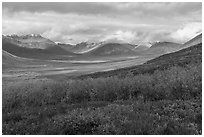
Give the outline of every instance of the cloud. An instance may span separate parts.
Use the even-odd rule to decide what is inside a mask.
[[[135,40],[136,34],[136,33],[129,31],[123,31],[119,30],[117,31],[112,34],[108,35],[101,39],[101,41],[112,41],[113,40],[126,42],[131,43]]]
[[[35,2],[20,2],[22,3],[17,2],[7,3],[8,2],[3,2],[2,6],[4,7],[2,8],[6,8],[8,9],[12,12],[26,11],[29,12],[42,12],[53,11],[59,13],[69,13],[88,14],[93,14],[108,13],[115,9],[107,5],[99,4],[91,2],[39,2],[41,3]]]
[[[142,41],[164,41],[166,40],[171,41],[184,42],[199,30],[200,31],[202,30],[195,26],[202,23],[202,3],[125,3],[114,3],[116,2],[108,3],[68,3],[9,3],[3,2],[2,19],[2,31],[4,35],[16,33],[20,35],[24,34],[33,33],[41,34],[45,37],[49,38],[54,41],[70,43],[78,43],[84,41],[95,41],[108,40],[112,39],[136,43],[136,44]]]
[[[194,23],[189,23],[184,25],[183,27],[179,29],[175,32],[173,32],[170,36],[175,40],[179,42],[187,41],[194,37],[202,32],[202,23],[198,22],[192,22]]]
[[[192,3],[184,2],[171,2],[173,3],[167,2],[156,2],[150,3],[144,2],[146,3],[138,2],[140,3],[134,2],[129,2],[131,3],[125,2],[121,2],[117,3],[113,2],[109,3],[110,2],[101,2],[103,3],[95,2],[39,2],[8,2],[3,2],[2,7],[11,11],[12,12],[26,11],[27,12],[46,12],[51,11],[64,14],[68,13],[85,14],[90,14],[94,15],[99,14],[104,14],[111,15],[111,14],[120,16],[121,14],[126,15],[127,13],[131,14],[138,13],[146,15],[152,15],[157,14],[157,16],[166,14],[166,16],[172,15],[174,14],[179,15],[183,15],[194,12],[195,11],[201,11],[202,7],[202,6],[201,2],[190,2]]]

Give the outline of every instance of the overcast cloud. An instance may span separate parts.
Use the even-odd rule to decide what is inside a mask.
[[[2,22],[3,26],[2,30],[4,35],[16,34],[21,35],[33,33],[42,35],[56,42],[62,42],[75,44],[84,41],[92,41],[96,42],[101,41],[114,40],[125,41],[131,43],[137,44],[141,42],[168,41],[183,43],[202,32],[202,3],[129,3],[58,3],[4,3],[2,4],[3,10],[3,20]]]

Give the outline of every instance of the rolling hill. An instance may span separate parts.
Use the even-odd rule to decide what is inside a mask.
[[[2,68],[5,69],[3,68],[13,67],[17,65],[17,64],[21,64],[21,63],[18,58],[14,56],[3,50],[2,53],[2,61],[3,59],[2,64]]]
[[[181,44],[170,42],[157,42],[155,43],[151,46],[151,47],[146,50],[142,51],[144,52],[140,52],[137,54],[144,55],[161,55],[173,52],[178,50],[181,45]]]
[[[137,52],[139,52],[144,51],[149,49],[149,47],[142,45],[138,45],[134,47],[136,48],[132,49]]]
[[[11,40],[12,38],[14,43],[16,39],[16,43],[14,44],[17,44],[22,47],[29,48],[44,49],[55,46],[56,44],[52,41],[46,38],[45,38],[38,34],[31,34],[27,35],[23,35],[21,36],[16,35],[6,36],[8,40],[9,39]]]
[[[50,40],[41,36],[41,35],[30,34],[30,35],[19,36],[15,35],[7,36],[3,36],[2,41],[2,49],[14,55],[21,57],[39,59],[67,59],[68,57],[72,57],[80,54],[82,58],[85,57],[110,57],[115,56],[113,57],[122,56],[147,56],[151,55],[158,56],[177,51],[181,49],[183,49],[202,42],[202,34],[201,34],[190,40],[184,44],[180,44],[171,42],[157,42],[155,43],[150,47],[145,46],[141,45],[134,45],[125,43],[103,42],[96,43],[82,42],[76,45],[66,44],[59,43],[57,44]]]
[[[67,51],[69,51],[74,52],[72,50],[74,45],[63,43],[57,43],[57,45]]]
[[[105,43],[107,44],[102,44],[102,45],[94,49],[87,53],[86,54],[94,56],[119,56],[117,55],[123,56],[132,55],[136,55],[134,49],[135,47],[130,44],[126,44],[114,43]]]
[[[58,43],[58,47],[59,46],[68,51],[79,54],[83,54],[88,52],[96,48],[97,48],[103,44],[103,42],[96,43],[82,42],[80,43],[79,43],[75,45],[60,43]]]
[[[2,50],[2,66],[3,70],[7,70],[5,69],[10,68],[14,69],[18,67],[23,67],[28,65],[29,63],[29,65],[34,63],[35,61],[32,59],[24,58],[16,56],[11,54],[6,51]]]
[[[83,79],[89,77],[95,78],[99,77],[103,77],[118,76],[124,77],[130,73],[134,74],[135,75],[137,74],[152,73],[156,70],[164,70],[172,67],[173,66],[182,66],[182,67],[190,65],[198,65],[202,63],[202,43],[195,45],[175,52],[163,55],[160,56],[154,59],[150,60],[145,63],[141,65],[134,66],[120,69],[108,71],[106,72],[99,72],[91,74],[85,75],[79,77],[77,78]]]
[[[77,55],[73,53],[65,50],[58,46],[54,45],[55,46],[50,46],[44,49],[38,48],[29,48],[21,46],[15,42],[18,40],[10,40],[9,38],[5,38],[5,36],[2,41],[2,49],[11,54],[20,57],[28,58],[39,59],[51,59],[55,58],[59,56],[72,56]]]
[[[183,48],[187,48],[194,45],[201,43],[202,43],[202,33],[198,35],[192,39],[188,41],[182,45],[181,46],[180,48],[183,49]]]

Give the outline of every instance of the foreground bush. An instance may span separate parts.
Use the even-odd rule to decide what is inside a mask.
[[[3,95],[2,107],[3,123],[3,133],[6,134],[201,134],[202,122],[201,106],[197,105],[202,103],[189,104],[188,100],[201,100],[202,90],[202,68],[200,64],[199,66],[188,66],[187,68],[177,67],[172,67],[171,69],[163,71],[156,71],[152,74],[142,74],[134,76],[130,74],[126,77],[122,79],[117,77],[102,78],[81,80],[72,80],[61,83],[57,82],[37,83],[31,83],[15,85],[10,87],[4,88],[2,95]],[[130,101],[130,104],[123,105],[125,100]],[[180,102],[175,104],[171,104],[177,100],[183,100]],[[122,101],[120,105],[113,103],[115,102]],[[156,103],[158,102],[162,104],[152,105],[150,103]],[[95,104],[87,104],[90,102],[95,102]],[[166,107],[164,103],[169,104]]]
[[[146,101],[151,100],[149,101],[168,99],[185,99],[200,98],[202,89],[202,82],[201,65],[196,67],[191,67],[187,69],[179,67],[174,67],[168,70],[164,71],[155,71],[152,75],[148,74],[144,74],[135,76],[127,77],[123,79],[120,79],[116,77],[104,78],[91,79],[83,80],[74,80],[70,82],[65,83],[58,83],[54,82],[38,84],[32,83],[28,84],[24,84],[17,86],[11,87],[4,91],[3,92],[3,108],[9,109],[10,108],[12,109],[16,107],[29,106],[40,106],[50,104],[57,104],[62,102],[69,103],[77,103],[91,101],[105,101],[124,100],[136,98],[141,97]]]
[[[127,103],[123,102],[116,102],[103,107],[76,108],[73,110],[66,109],[67,112],[63,114],[58,114],[47,118],[43,120],[39,117],[33,114],[29,115],[22,114],[22,120],[11,121],[7,122],[3,121],[3,133],[6,134],[65,134],[72,135],[79,134],[77,135],[94,134],[135,134],[146,134],[144,135],[153,134],[201,134],[201,128],[202,122],[200,118],[201,114],[201,102],[183,101],[169,101],[147,102],[146,103],[142,102],[129,101],[129,103]]]

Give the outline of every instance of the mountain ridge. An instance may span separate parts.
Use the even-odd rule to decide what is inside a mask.
[[[43,37],[39,34],[30,34],[26,35],[20,35],[22,36],[16,35],[11,35],[3,36],[4,39],[11,39],[13,42],[19,46],[28,48],[41,49],[45,49],[49,47],[56,46],[55,42],[54,42],[49,39]]]
[[[12,39],[12,41],[9,39],[4,37],[2,40],[2,49],[11,54],[20,57],[28,58],[39,59],[49,59],[55,57],[53,56],[62,55],[68,55],[72,56],[77,55],[71,52],[67,51],[57,46],[51,46],[44,49],[38,48],[29,48],[21,46],[19,46],[18,41]]]
[[[18,35],[14,35],[6,36],[2,35],[2,49],[14,55],[16,55],[22,57],[28,57],[28,59],[32,54],[32,58],[37,58],[38,55],[43,56],[44,53],[47,59],[49,54],[50,55],[65,55],[72,56],[76,55],[93,56],[120,56],[145,55],[143,56],[150,55],[161,55],[177,51],[191,46],[202,42],[202,33],[183,44],[179,44],[177,43],[164,41],[162,42],[154,42],[151,47],[146,46],[142,45],[135,45],[127,43],[113,43],[115,42],[110,43],[105,41],[97,43],[91,42],[82,42],[75,45],[68,44],[64,43],[56,43],[46,38],[45,38],[38,34],[31,34],[19,36]],[[26,53],[30,53],[30,56],[28,54]],[[4,45],[7,44],[7,47]],[[15,53],[15,52],[19,52],[20,53]],[[14,49],[10,48],[13,47]],[[36,57],[35,56],[34,54],[36,54]]]
[[[191,46],[201,43],[202,43],[202,33],[199,34],[185,43],[180,47],[181,49],[190,47]]]

